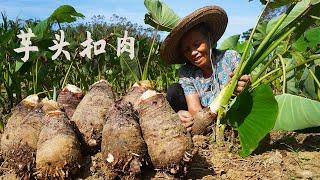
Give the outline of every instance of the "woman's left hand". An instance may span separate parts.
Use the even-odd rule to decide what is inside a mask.
[[[240,93],[245,89],[246,85],[251,83],[251,76],[249,75],[242,75],[239,79],[237,85],[236,90],[235,88],[235,93],[238,95]],[[230,73],[229,76],[232,77],[233,77],[234,73]]]

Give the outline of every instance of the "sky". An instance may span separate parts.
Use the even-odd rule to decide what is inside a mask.
[[[0,0],[0,11],[5,13],[10,19],[14,19],[18,18],[23,19],[44,19],[50,15],[55,9],[61,5],[67,4],[72,6],[79,12],[85,15],[86,17],[83,21],[89,21],[95,15],[103,15],[106,21],[110,20],[110,17],[114,14],[125,17],[132,22],[146,27],[149,25],[144,25],[144,16],[147,11],[142,0]],[[207,5],[217,5],[226,10],[229,19],[229,23],[226,31],[220,42],[224,39],[232,35],[239,34],[253,27],[263,7],[258,0],[251,1],[247,0],[161,0],[167,4],[181,17],[185,16],[197,9]]]

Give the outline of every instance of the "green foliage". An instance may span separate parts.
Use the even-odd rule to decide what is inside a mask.
[[[232,97],[230,92],[234,91],[238,79],[241,75],[250,73],[254,76],[253,83],[249,89],[249,92],[261,94],[261,96],[265,93],[260,89],[269,83],[275,80],[283,82],[283,94],[287,89],[294,93],[300,93],[296,90],[297,80],[296,71],[291,71],[302,65],[309,67],[308,62],[312,62],[312,59],[302,60],[291,59],[291,54],[297,53],[287,53],[292,51],[291,47],[295,39],[294,37],[299,37],[301,33],[305,31],[314,25],[315,20],[310,19],[310,12],[314,13],[318,15],[320,12],[316,11],[319,7],[319,4],[314,4],[309,0],[304,0],[299,2],[282,15],[273,19],[269,22],[258,22],[252,32],[248,41],[252,46],[247,44],[238,67],[235,71],[235,75],[210,106],[213,109],[218,109],[218,117],[221,117],[221,113],[224,113],[226,107],[230,104]],[[254,111],[245,112],[256,104],[257,110],[260,104],[262,109],[265,108],[272,110],[273,104],[277,104],[275,100],[271,104],[267,99],[250,97],[248,92],[239,95],[236,99],[236,103],[232,104],[230,109],[227,113],[227,118],[230,124],[237,128],[240,138],[242,148],[241,155],[246,156],[250,154],[258,145],[259,141],[272,129],[275,122],[275,118],[277,113],[277,108],[273,112],[267,112],[259,114]],[[317,31],[312,29],[310,33],[305,33],[310,35],[313,47],[318,48],[316,42],[318,38],[313,37]],[[304,52],[302,56],[313,55],[314,51]],[[308,69],[314,79],[315,82],[319,82],[315,74]],[[261,127],[254,126],[260,122],[257,119],[263,119]],[[270,88],[269,95],[270,100],[273,98],[272,91]],[[254,131],[261,132],[257,139]],[[277,92],[279,87],[277,85],[274,92]],[[268,3],[265,9],[271,4]],[[289,77],[291,81],[287,81]],[[260,76],[266,74],[262,77]]]
[[[220,45],[219,49],[221,50],[234,49],[235,49],[237,45],[240,38],[240,35],[234,35],[232,36],[231,36],[223,41]]]
[[[61,5],[63,6],[58,7],[51,15],[48,19],[49,22],[56,21],[59,23],[70,23],[76,21],[76,17],[86,17],[82,14],[77,12],[72,6],[68,5]]]
[[[278,115],[274,129],[279,130],[285,130],[290,131],[320,126],[320,102],[301,97],[289,94],[284,94],[276,96],[276,99],[279,105],[279,111]]]
[[[320,27],[315,27],[310,29],[301,35],[299,39],[294,43],[293,44],[293,48],[297,51],[301,52],[305,52],[308,49],[317,49],[320,44]]]
[[[46,19],[41,21],[13,21],[9,20],[3,14],[3,20],[0,24],[0,47],[2,51],[0,53],[0,104],[3,111],[9,112],[11,108],[23,98],[30,94],[37,93],[43,96],[53,97],[55,93],[59,91],[67,83],[75,85],[86,91],[91,84],[101,79],[106,79],[111,83],[114,89],[119,95],[123,95],[129,87],[142,77],[144,67],[148,66],[152,70],[144,74],[147,79],[154,81],[158,90],[162,91],[166,90],[169,85],[177,81],[177,66],[166,66],[159,58],[158,49],[160,44],[159,39],[161,37],[155,35],[154,29],[145,29],[128,21],[124,18],[114,15],[110,23],[107,23],[103,16],[98,16],[93,17],[92,22],[74,25],[67,23],[73,21],[77,17],[82,17],[82,15],[74,10],[71,6],[62,6]],[[31,39],[33,45],[39,46],[39,52],[31,52],[29,60],[25,63],[20,60],[24,53],[18,54],[12,50],[20,46],[20,41],[16,35],[26,28],[31,28],[37,37]],[[80,57],[79,53],[84,49],[80,44],[86,40],[86,31],[91,32],[93,41],[105,39],[107,43],[105,50],[107,52],[96,56],[91,59]],[[60,27],[65,33],[65,40],[71,44],[63,48],[71,54],[71,61],[67,60],[62,53],[56,60],[50,60],[54,52],[47,48],[53,45],[54,34],[59,34],[59,31],[53,30],[59,21]],[[123,37],[124,30],[128,31],[130,36],[135,38],[135,57],[132,61],[125,52],[119,58],[116,53],[117,37]]]
[[[273,128],[276,120],[278,109],[278,105],[273,95],[272,90],[269,86],[265,85],[261,85],[252,92],[250,94],[248,90],[243,91],[237,98],[235,102],[227,113],[226,117],[229,121],[230,125],[236,129],[239,133],[240,141],[242,149],[241,150],[240,155],[244,157],[249,155],[258,147],[259,143]]]
[[[169,31],[177,24],[180,19],[178,15],[175,14],[173,10],[172,10],[164,3],[163,3],[159,0],[145,0],[144,3],[146,7],[148,10],[148,14],[145,15],[145,23],[150,25],[155,28],[162,31]]]

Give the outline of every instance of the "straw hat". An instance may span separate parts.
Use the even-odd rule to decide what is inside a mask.
[[[197,10],[180,20],[178,24],[174,27],[170,33],[166,38],[162,44],[160,48],[160,55],[163,60],[169,64],[182,64],[186,62],[186,60],[180,52],[179,47],[179,42],[182,36],[192,28],[200,23],[205,23],[210,30],[212,34],[212,43],[217,42],[221,37],[224,33],[228,22],[228,18],[226,12],[221,8],[217,6],[207,6]]]

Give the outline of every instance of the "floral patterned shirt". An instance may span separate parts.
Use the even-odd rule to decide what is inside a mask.
[[[228,82],[230,78],[229,74],[234,71],[239,62],[241,57],[239,53],[233,50],[229,50],[223,51],[218,50],[217,52],[216,59],[214,63],[214,71],[210,78],[204,78],[203,74],[200,68],[193,65],[187,64],[181,67],[179,73],[179,81],[184,91],[185,95],[189,95],[195,93],[199,93],[200,101],[203,107],[208,107],[210,104],[219,93],[227,82]]]

